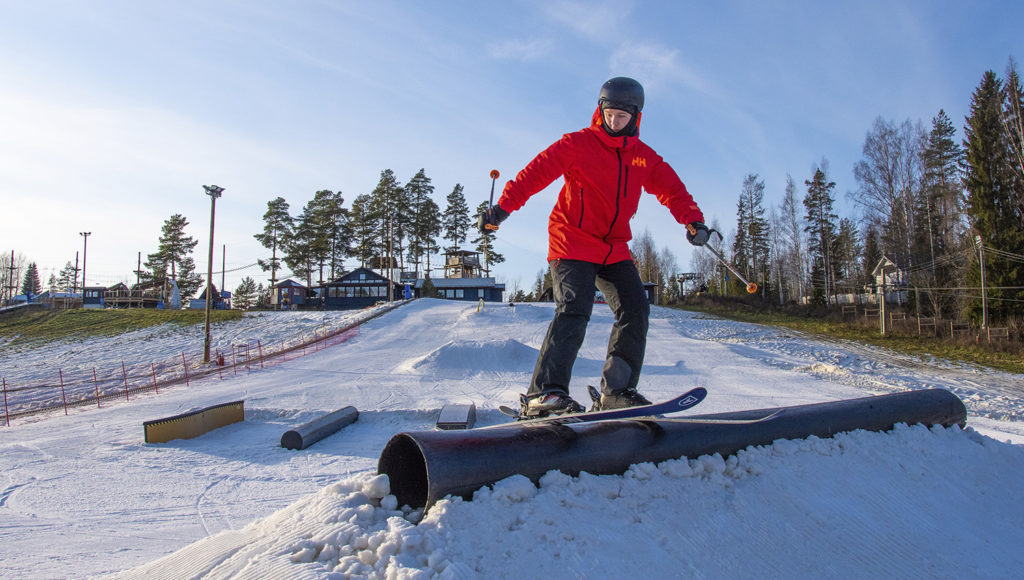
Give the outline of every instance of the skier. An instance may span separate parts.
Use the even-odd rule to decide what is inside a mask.
[[[697,247],[706,243],[709,235],[702,213],[673,169],[655,151],[639,139],[638,132],[644,100],[644,89],[635,79],[617,76],[604,83],[589,127],[563,136],[533,159],[514,179],[506,183],[499,201],[478,217],[480,232],[495,231],[506,218],[560,176],[565,180],[548,222],[549,240],[548,258],[556,310],[539,353],[529,391],[522,397],[520,418],[527,418],[583,412],[585,408],[568,395],[572,368],[583,341],[597,290],[601,291],[615,316],[602,375],[600,401],[595,401],[594,410],[622,408],[650,404],[636,389],[644,357],[650,305],[628,247],[631,236],[629,220],[636,213],[642,188],[654,194],[680,224],[686,224],[688,241]]]

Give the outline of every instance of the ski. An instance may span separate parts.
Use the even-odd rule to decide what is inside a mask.
[[[779,416],[783,410],[781,409],[763,416],[749,419],[724,419],[693,417],[669,418],[662,419],[669,422],[693,424],[709,424],[732,425],[740,425],[753,424],[771,420]]]
[[[707,390],[702,387],[698,387],[669,400],[649,405],[602,411],[594,411],[582,413],[518,420],[515,425],[560,425],[610,420],[636,418],[679,412],[692,408],[701,402],[707,396]],[[508,416],[519,417],[518,412],[506,406],[499,406],[500,411]],[[504,426],[508,424],[485,427],[486,428]]]

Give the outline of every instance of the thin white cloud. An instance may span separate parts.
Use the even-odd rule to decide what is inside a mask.
[[[628,74],[634,76],[648,87],[667,87],[676,86],[705,95],[713,96],[721,92],[700,73],[680,61],[678,50],[664,47],[655,43],[641,42],[627,42],[620,45],[609,57],[609,66],[612,74]]]
[[[530,62],[542,59],[549,55],[554,48],[554,43],[548,39],[534,39],[530,40],[511,39],[498,42],[487,45],[488,54],[493,58],[501,60],[509,60],[523,62]]]
[[[596,41],[603,41],[620,36],[623,24],[628,20],[633,8],[633,2],[628,0],[615,1],[609,0],[598,2],[584,2],[572,0],[556,0],[544,4],[543,13],[550,19],[568,28],[577,34],[585,38]]]

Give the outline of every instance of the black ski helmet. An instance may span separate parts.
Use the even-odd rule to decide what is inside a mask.
[[[623,110],[635,116],[642,111],[644,103],[644,91],[642,86],[638,81],[627,77],[615,77],[605,82],[601,89],[599,97],[599,105],[602,111],[608,108]]]

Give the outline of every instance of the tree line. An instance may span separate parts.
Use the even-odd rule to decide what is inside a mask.
[[[736,228],[725,238],[712,241],[738,270],[758,284],[763,299],[835,305],[840,294],[861,293],[873,285],[872,271],[884,255],[902,269],[914,305],[923,316],[982,318],[982,272],[989,319],[1003,320],[1024,315],[1024,101],[1017,66],[1011,57],[1003,78],[988,70],[974,91],[959,143],[956,128],[943,109],[936,114],[927,131],[920,122],[877,119],[865,137],[861,159],[854,166],[856,189],[849,194],[858,214],[841,218],[835,211],[836,185],[824,158],[801,183],[788,175],[778,205],[766,205],[766,182],[753,172],[743,178],[737,199]],[[494,233],[478,234],[471,218],[487,207],[485,201],[471,214],[460,183],[446,196],[444,210],[433,200],[434,186],[422,168],[403,186],[391,169],[384,169],[374,190],[357,196],[347,208],[341,191],[319,189],[296,216],[283,196],[268,201],[263,230],[254,237],[270,254],[257,262],[274,285],[285,268],[309,286],[335,279],[352,267],[422,271],[429,278],[432,257],[467,243],[483,254],[486,271],[505,259],[493,249]],[[136,273],[143,285],[163,285],[175,279],[183,298],[192,297],[205,283],[190,255],[198,242],[184,232],[188,219],[176,213],[163,224],[157,249]],[[681,298],[684,284],[670,250],[657,250],[649,231],[635,237],[630,247],[643,280],[656,283],[663,303]],[[723,294],[743,294],[743,285],[729,275],[709,253],[697,250],[691,263],[696,287]],[[247,277],[236,291],[236,303],[266,301],[267,288]],[[51,275],[50,288],[69,290],[77,284],[78,265],[69,262],[59,274]],[[517,301],[539,299],[550,282],[542,269],[529,293],[519,290],[510,298]],[[37,269],[31,263],[20,286],[35,293],[41,290]],[[0,256],[3,289],[13,291],[15,267]],[[708,226],[720,231],[717,219]]]
[[[738,198],[736,228],[722,248],[733,266],[759,285],[761,297],[781,302],[804,301],[827,305],[836,303],[840,294],[861,293],[873,285],[872,271],[884,256],[901,268],[911,304],[924,316],[982,318],[982,271],[985,275],[984,292],[989,320],[1008,320],[1024,316],[1024,101],[1017,66],[1011,57],[1004,78],[988,70],[973,93],[962,140],[957,143],[955,126],[943,109],[938,112],[927,131],[920,122],[877,119],[864,140],[861,159],[853,166],[857,188],[849,194],[858,215],[840,218],[835,209],[835,188],[826,159],[817,165],[801,186],[789,175],[779,205],[766,208],[764,179],[753,173],[744,177]],[[696,251],[692,267],[712,292],[742,293],[743,285],[730,279],[707,252]],[[634,253],[639,266],[656,270],[663,286],[670,290],[670,269],[659,269],[657,256],[645,255],[643,239]]]
[[[260,268],[270,273],[271,285],[278,280],[278,273],[286,267],[293,275],[303,279],[308,286],[336,279],[351,266],[390,270],[423,272],[429,277],[432,257],[444,251],[459,250],[468,239],[474,250],[483,253],[485,269],[504,261],[504,257],[493,249],[494,232],[479,234],[475,229],[462,184],[456,184],[446,198],[444,212],[433,199],[434,185],[421,168],[405,185],[400,184],[392,170],[384,169],[373,191],[357,196],[346,209],[341,191],[319,190],[298,215],[291,215],[289,203],[281,196],[268,202],[263,231],[254,237],[271,253],[269,259],[259,259]],[[476,209],[477,213],[487,207],[485,201]],[[450,245],[441,246],[440,240]]]

